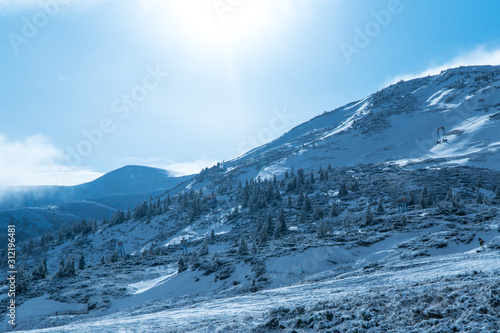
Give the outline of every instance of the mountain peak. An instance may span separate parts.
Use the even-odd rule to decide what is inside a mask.
[[[394,163],[398,165],[472,165],[497,169],[500,167],[499,158],[496,153],[500,146],[500,135],[496,129],[500,124],[500,66],[472,66],[448,69],[440,74],[397,83],[381,90],[361,100],[322,114],[294,128],[277,139],[230,162],[232,166],[240,165],[243,161],[258,168],[255,174],[263,177],[282,173],[293,167],[309,168],[313,165],[351,166],[360,163]]]

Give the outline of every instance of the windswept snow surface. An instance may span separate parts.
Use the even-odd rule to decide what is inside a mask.
[[[241,179],[258,176],[267,177],[274,172],[279,176],[292,168],[309,169],[316,165],[348,166],[364,163],[394,162],[400,165],[428,165],[431,161],[436,165],[458,164],[495,169],[500,169],[500,160],[491,154],[497,150],[491,148],[490,142],[500,142],[500,132],[494,129],[499,127],[500,115],[494,115],[500,111],[500,67],[486,66],[471,67],[450,69],[436,76],[417,79],[392,85],[364,99],[320,115],[286,133],[277,139],[225,164],[232,169],[230,173],[237,174]],[[437,145],[437,127],[443,127],[450,138],[446,145]]]
[[[381,263],[379,268],[374,272],[359,271],[352,273],[341,274],[333,278],[257,292],[250,295],[232,297],[195,302],[186,306],[136,316],[123,313],[111,315],[103,318],[85,319],[65,326],[48,329],[26,331],[30,332],[185,332],[189,331],[204,332],[216,332],[223,331],[250,332],[266,322],[270,310],[281,308],[312,308],[322,303],[341,301],[357,294],[360,299],[384,295],[396,304],[399,294],[410,286],[412,294],[422,297],[434,293],[438,290],[448,288],[452,291],[470,287],[471,279],[457,280],[457,276],[477,276],[475,283],[486,282],[498,277],[500,269],[500,252],[474,248],[464,253],[458,253],[427,258],[418,258],[405,263],[390,259]],[[364,306],[351,309],[350,313],[355,318],[361,318]],[[464,323],[457,322],[460,332],[468,326]],[[420,304],[412,304],[416,309]],[[417,328],[417,332],[426,332]]]

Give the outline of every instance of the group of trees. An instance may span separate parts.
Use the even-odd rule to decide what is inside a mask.
[[[56,231],[46,231],[41,237],[35,238],[30,237],[23,243],[22,247],[23,253],[30,255],[47,249],[54,245],[58,245],[68,240],[72,240],[79,236],[84,236],[98,229],[98,224],[97,220],[93,220],[87,221],[86,218],[69,226],[64,226]]]
[[[152,217],[165,213],[168,211],[171,204],[171,199],[169,194],[163,201],[159,198],[155,201],[150,199],[149,203],[145,201],[137,205],[134,210],[133,214],[127,213],[127,220],[131,218],[131,217],[137,220],[144,219],[142,218],[147,218],[147,220],[151,220]]]
[[[280,189],[275,176],[272,180],[266,179],[262,180],[260,177],[255,180],[253,179],[245,181],[244,186],[240,183],[237,189],[237,196],[243,208],[249,208],[250,212],[255,212],[269,206],[276,206],[278,202],[282,201],[282,197],[280,191]]]
[[[377,223],[388,210],[384,206],[384,198],[372,198],[377,195],[373,190],[365,191],[366,186],[373,184],[363,177],[356,178],[343,171],[334,171],[329,165],[327,170],[321,169],[306,173],[301,169],[295,172],[293,168],[285,173],[282,179],[278,181],[276,177],[264,179],[249,179],[234,188],[226,186],[224,190],[228,196],[237,199],[229,204],[236,206],[228,218],[238,220],[245,215],[255,217],[255,232],[240,238],[238,248],[240,254],[248,253],[249,248],[247,240],[261,246],[273,239],[278,239],[287,234],[289,221],[295,221],[317,232],[318,237],[326,237],[332,234],[333,225],[347,227],[352,224],[369,226]],[[111,218],[103,220],[101,224],[94,220],[83,220],[71,226],[62,227],[57,233],[47,233],[36,240],[30,239],[22,248],[29,254],[48,244],[58,244],[78,236],[85,236],[103,226],[113,226],[131,219],[150,221],[153,217],[173,210],[190,223],[217,206],[217,199],[214,193],[207,193],[190,189],[170,198],[152,200],[138,204],[132,211],[117,211]],[[409,209],[433,207],[438,201],[442,202],[443,194],[436,196],[425,186],[418,190],[407,191],[406,204]],[[56,275],[60,277],[73,276],[75,263],[72,258],[62,261]],[[32,272],[33,279],[44,279],[47,275],[46,262],[35,267]],[[367,196],[368,192],[372,197],[367,204],[353,209],[349,209],[349,202],[360,197]],[[457,195],[450,189],[446,195],[445,201],[457,208],[463,205]],[[478,188],[475,201],[479,204],[486,204],[488,200]],[[319,195],[326,190],[338,191],[334,201],[326,195]],[[203,243],[196,255],[202,256],[208,253],[208,244]],[[83,256],[78,263],[78,268],[86,266]],[[500,184],[495,191],[500,200]],[[393,207],[399,199],[395,197]]]
[[[188,192],[184,192],[180,193],[177,197],[177,204],[179,211],[187,213],[187,219],[191,222],[203,214],[217,207],[217,199],[214,193],[205,194],[201,191],[195,191],[192,189]]]

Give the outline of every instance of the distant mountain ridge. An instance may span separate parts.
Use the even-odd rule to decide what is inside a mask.
[[[15,224],[20,228],[18,235],[23,239],[31,236],[35,237],[46,232],[66,225],[70,225],[83,219],[92,220],[100,220],[110,217],[119,210],[133,209],[138,204],[171,190],[173,195],[177,186],[189,180],[194,176],[172,177],[167,170],[142,166],[129,165],[113,171],[104,175],[93,181],[84,184],[73,186],[45,186],[12,188],[0,198],[0,225]]]
[[[159,194],[189,179],[192,176],[173,177],[167,170],[149,167],[133,165],[128,165],[108,173],[90,182],[73,186],[52,186],[14,187],[6,190],[0,201],[0,210],[20,208],[23,207],[36,207],[43,206],[65,202],[84,200],[95,200],[101,202],[103,198],[108,197],[119,196],[123,199],[128,196],[134,198],[132,201],[140,200],[140,198],[155,194]]]

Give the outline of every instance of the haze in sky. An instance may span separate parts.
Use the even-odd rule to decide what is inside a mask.
[[[312,117],[368,95],[398,80],[436,73],[448,67],[479,64],[500,64],[500,2],[495,0],[475,2],[462,0],[373,0],[367,1],[330,0],[92,0],[0,0],[0,185],[76,184],[91,180],[104,173],[128,164],[137,164],[165,168],[177,174],[194,173],[219,161],[231,159],[271,140]]]

